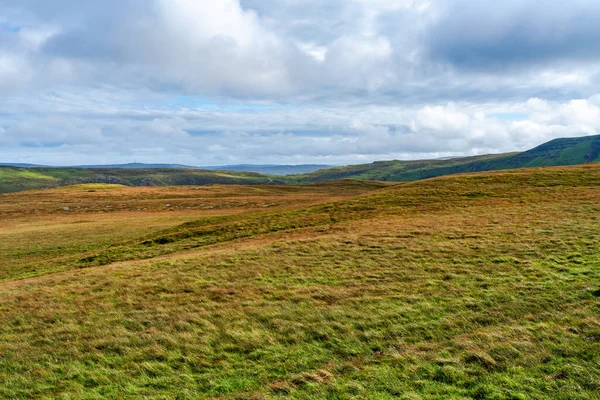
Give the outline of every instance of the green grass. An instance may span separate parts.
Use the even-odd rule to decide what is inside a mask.
[[[270,182],[270,177],[255,173],[228,171],[210,171],[191,169],[177,169],[173,168],[161,169],[142,169],[96,168],[92,169],[76,168],[27,168],[5,167],[0,166],[0,193],[8,193],[26,190],[49,188],[81,184],[117,184],[131,186],[159,186],[182,185],[233,184],[264,184]]]
[[[272,209],[256,207],[229,214],[184,217],[185,211],[172,212],[182,223],[120,239],[103,247],[62,267],[24,280],[12,278],[0,283],[0,398],[73,398],[398,399],[597,399],[600,392],[600,232],[598,228],[600,165],[566,168],[550,168],[455,176],[379,188],[348,182],[319,186],[327,192],[320,204]],[[277,202],[314,196],[315,186],[255,189],[270,191],[269,198]],[[252,200],[252,188],[230,190],[226,202],[233,198]],[[22,224],[16,204],[6,216],[18,222],[3,230],[8,234]],[[111,193],[84,193],[100,203]],[[140,193],[118,194],[124,203]],[[191,190],[177,195],[195,202]],[[10,202],[19,203],[20,196],[12,195]],[[226,190],[218,186],[201,190]]]
[[[0,193],[13,192],[38,188],[43,187],[51,187],[56,186],[57,180],[55,177],[45,174],[40,171],[26,169],[22,169],[6,167],[0,167]]]

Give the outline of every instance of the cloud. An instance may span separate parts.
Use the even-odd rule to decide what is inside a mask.
[[[442,132],[446,132],[449,134],[455,134],[465,130],[469,127],[470,121],[470,117],[466,114],[456,109],[456,107],[450,105],[446,107],[442,106],[434,106],[436,107],[427,106],[420,111],[413,122],[412,127],[414,131],[430,130]]]
[[[565,4],[554,1],[541,8],[534,1],[497,3],[489,1],[363,0],[320,2],[315,1],[225,0],[218,2],[201,2],[189,0],[113,0],[93,3],[59,0],[50,7],[42,0],[7,0],[3,13],[14,17],[9,26],[19,26],[17,33],[4,29],[3,36],[9,37],[0,48],[13,64],[18,60],[26,78],[18,80],[21,86],[44,87],[46,82],[73,85],[110,85],[152,89],[159,92],[240,99],[269,100],[278,102],[315,101],[336,101],[376,94],[370,101],[378,101],[380,96],[400,101],[452,101],[461,98],[496,98],[500,96],[565,96],[565,88],[570,88],[572,96],[589,96],[589,84],[600,72],[600,64],[595,56],[600,30],[594,22],[600,19],[600,7],[591,2],[579,0],[565,9]],[[509,74],[497,74],[506,66],[514,69]],[[572,62],[546,64],[549,59]],[[484,73],[495,73],[494,80]]]
[[[12,156],[14,161],[22,161],[33,155],[41,162],[56,164],[57,160],[72,159],[71,163],[147,161],[179,162],[196,165],[211,165],[223,163],[296,163],[308,162],[351,163],[393,158],[402,159],[431,158],[524,150],[555,137],[597,134],[600,128],[600,110],[593,99],[579,99],[562,103],[533,98],[519,104],[457,104],[416,106],[409,109],[403,106],[376,106],[362,107],[336,106],[303,108],[287,107],[257,109],[237,109],[217,106],[213,109],[173,109],[169,107],[145,108],[95,107],[73,93],[69,98],[54,100],[61,105],[61,113],[46,115],[35,112],[27,115],[11,112],[9,117],[4,117],[0,138],[5,144],[0,152],[0,157]],[[125,94],[121,101],[126,104],[130,101]],[[105,96],[101,91],[96,98],[101,99]],[[46,108],[43,100],[39,109]]]
[[[596,55],[600,49],[600,3],[592,0],[578,0],[567,2],[556,0],[550,0],[542,2],[531,0],[511,0],[499,2],[458,0],[446,0],[436,2],[435,21],[427,28],[426,45],[430,56],[443,61],[447,61],[459,68],[494,70],[517,66],[521,67],[548,62],[572,60],[588,61],[597,59]]]
[[[189,0],[160,0],[155,3],[154,18],[157,25],[152,27],[152,33],[143,31],[143,35],[150,34],[153,40],[146,43],[146,47],[138,47],[138,43],[131,44],[133,54],[164,71],[167,79],[184,85],[186,88],[204,92],[220,93],[221,91],[242,94],[268,95],[275,93],[288,93],[294,89],[293,74],[293,57],[301,57],[303,53],[290,49],[282,39],[264,27],[255,12],[243,9],[237,0],[225,0],[218,2],[200,2]],[[134,47],[143,50],[136,54]]]
[[[600,81],[600,6],[591,1],[560,2],[436,0],[224,0],[215,2],[186,0],[109,0],[98,2],[67,0],[3,0],[0,7],[0,159],[8,160],[39,158],[34,162],[69,163],[157,160],[196,164],[243,162],[359,162],[393,158],[440,157],[526,149],[551,138],[599,133],[600,122],[598,88]]]

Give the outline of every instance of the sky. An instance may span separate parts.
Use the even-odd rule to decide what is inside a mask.
[[[365,163],[377,160],[437,158],[525,150],[554,138],[600,134],[600,3],[596,0],[107,0],[0,0],[0,162],[64,165],[138,162],[198,165],[252,164],[334,164]]]

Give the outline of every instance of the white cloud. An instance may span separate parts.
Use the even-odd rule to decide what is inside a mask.
[[[324,62],[328,49],[324,46],[320,46],[313,42],[298,42],[298,46],[300,50],[312,57],[319,62]]]
[[[307,54],[306,48],[302,51],[292,44],[292,39],[282,37],[266,28],[255,11],[243,9],[238,0],[225,0],[217,2],[201,2],[190,0],[156,0],[155,12],[147,24],[140,24],[133,33],[135,40],[127,43],[126,52],[133,57],[132,62],[140,60],[151,68],[147,70],[166,85],[175,84],[182,91],[212,95],[229,94],[233,95],[262,97],[274,95],[279,96],[292,94],[301,88],[297,75],[303,75],[302,67],[316,65],[315,58],[325,51],[314,45]]]
[[[594,134],[600,127],[600,108],[587,99],[575,99],[565,103],[558,103],[534,98],[529,100],[527,104],[531,111],[531,120],[537,123],[548,125],[562,126],[570,128],[574,135],[585,134]]]
[[[19,30],[18,35],[20,40],[20,44],[22,49],[26,49],[30,51],[39,51],[42,46],[46,43],[53,37],[59,33],[59,29],[55,27],[40,27],[35,29],[29,28],[24,28]]]
[[[0,53],[0,90],[7,90],[30,80],[31,78],[29,70],[28,72],[28,67],[24,59],[21,57],[8,54],[4,54]]]
[[[415,3],[419,3],[421,2],[410,0],[353,0],[358,4],[365,8],[377,11],[379,12],[384,11],[389,11],[396,10],[413,6]]]
[[[522,8],[515,2],[451,0],[330,0],[227,0],[215,1],[173,0],[84,2],[72,0],[4,0],[0,6],[0,159],[39,157],[35,162],[66,160],[81,164],[91,157],[95,162],[141,160],[212,164],[222,162],[359,162],[379,159],[431,157],[522,150],[555,137],[598,133],[600,128],[600,96],[597,89],[600,78],[600,59],[595,56],[600,37],[599,24],[583,24],[576,16],[587,15],[594,23],[600,16],[600,7],[592,1],[576,2],[563,14],[564,3],[552,0],[544,8],[528,0]],[[553,31],[554,21],[561,21],[561,31]],[[537,7],[538,13],[522,13]],[[522,26],[534,27],[524,33]],[[496,13],[484,12],[490,6]]]
[[[246,51],[251,50],[254,46],[276,40],[269,32],[262,28],[256,14],[251,11],[244,11],[237,0],[222,0],[218,2],[200,2],[192,0],[159,0],[157,3],[158,13],[170,31],[182,39],[187,38],[193,42],[200,43],[221,37],[232,40],[236,45]]]
[[[470,122],[470,117],[463,112],[459,111],[456,107],[452,105],[446,106],[437,106],[433,107],[429,106],[424,107],[417,115],[415,119],[412,123],[412,128],[416,131],[431,130],[440,132],[447,135],[454,135],[465,131],[469,128]]]

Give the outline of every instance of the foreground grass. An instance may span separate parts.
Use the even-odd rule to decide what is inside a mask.
[[[10,279],[0,284],[0,382],[0,398],[401,398],[596,399],[600,390],[600,262],[598,221],[600,186],[600,167],[590,166],[451,177],[381,189],[376,194],[301,208],[256,209],[198,219],[121,241],[77,259],[67,270],[23,280]]]

